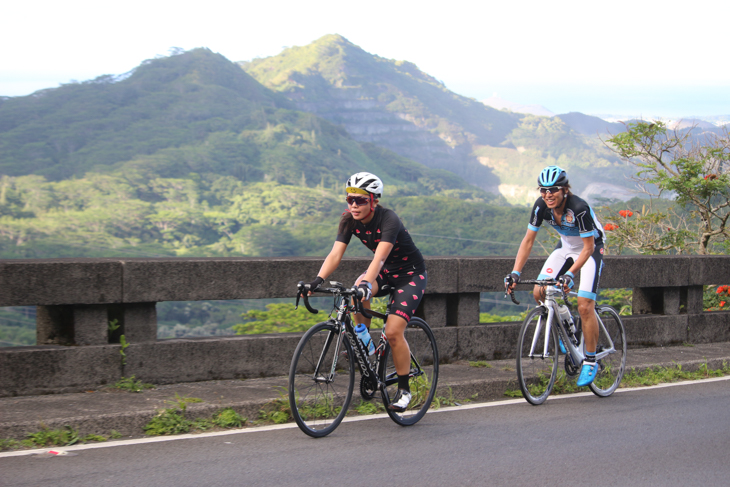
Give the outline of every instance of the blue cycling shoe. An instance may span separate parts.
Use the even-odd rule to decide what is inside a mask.
[[[562,341],[562,338],[559,338],[559,344],[560,352],[563,354],[567,354],[566,349]]]
[[[584,361],[581,368],[580,374],[577,381],[577,386],[581,387],[586,386],[592,383],[596,377],[598,369],[598,364],[595,362],[588,362]]]

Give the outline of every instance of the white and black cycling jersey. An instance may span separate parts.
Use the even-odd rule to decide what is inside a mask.
[[[605,233],[593,210],[587,202],[577,196],[571,194],[567,195],[561,221],[556,222],[552,211],[541,197],[537,199],[533,207],[528,228],[537,232],[544,221],[553,227],[561,236],[562,245],[573,248],[583,248],[583,238],[593,236],[597,245],[603,244],[605,240]]]

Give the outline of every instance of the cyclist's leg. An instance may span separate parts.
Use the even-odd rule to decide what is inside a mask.
[[[388,283],[394,288],[390,305],[390,311],[386,325],[386,334],[393,353],[393,358],[396,371],[399,375],[408,375],[410,370],[410,351],[404,333],[408,323],[415,313],[423,298],[427,282],[427,273],[424,266],[415,267],[412,266],[387,274]]]
[[[599,284],[600,276],[603,266],[603,245],[597,245],[593,253],[582,267],[580,273],[580,285],[578,291],[578,309],[582,323],[582,328],[585,339],[585,348],[586,352],[595,353],[598,337],[598,326],[595,313],[595,303]]]
[[[405,337],[405,329],[422,300],[424,295],[427,282],[427,275],[425,266],[411,267],[388,273],[388,281],[394,288],[393,297],[390,304],[390,312],[385,326],[386,334],[392,353],[396,373],[398,377],[398,393],[388,407],[396,411],[404,411],[410,402],[411,398],[410,384],[411,356],[410,348]]]
[[[603,265],[603,245],[597,245],[592,255],[581,269],[581,275],[578,293],[578,307],[582,323],[582,329],[585,340],[585,349],[586,359],[582,366],[577,385],[584,386],[592,383],[596,376],[598,368],[595,358],[599,330],[595,312],[595,303],[600,276]]]
[[[564,248],[560,240],[557,246],[545,262],[537,278],[538,280],[556,278],[561,275],[571,267],[574,261],[570,254],[570,249]],[[545,297],[544,289],[540,286],[535,286],[533,290],[533,297],[538,304],[544,301]]]

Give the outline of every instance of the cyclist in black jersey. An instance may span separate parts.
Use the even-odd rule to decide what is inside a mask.
[[[400,412],[405,410],[411,399],[409,383],[410,361],[410,350],[404,335],[404,330],[421,302],[425,293],[427,274],[424,260],[398,216],[391,210],[381,207],[378,203],[383,191],[382,181],[375,175],[365,172],[359,172],[350,177],[346,184],[346,200],[349,208],[342,216],[334,245],[324,262],[315,280],[307,284],[311,290],[316,290],[338,266],[353,235],[375,254],[367,270],[356,281],[364,307],[369,308],[371,296],[378,296],[383,285],[387,284],[394,288],[393,298],[389,304],[390,310],[386,324],[387,338],[393,352],[393,359],[398,377],[398,392],[390,408]],[[370,328],[370,320],[357,313],[354,319]]]
[[[511,289],[519,282],[520,273],[528,258],[541,224],[545,222],[554,228],[560,235],[560,241],[543,266],[538,279],[562,277],[567,280],[565,289],[572,288],[575,275],[580,269],[581,276],[578,294],[578,308],[581,319],[585,342],[586,359],[582,365],[577,385],[585,386],[594,381],[597,371],[595,357],[598,335],[598,326],[594,311],[600,275],[603,267],[604,239],[604,232],[591,207],[582,199],[572,194],[566,171],[557,166],[548,166],[539,174],[538,183],[541,195],[534,204],[527,232],[520,245],[512,273],[505,278],[505,286]],[[540,286],[534,286],[534,299],[539,303],[544,298]],[[564,345],[560,342],[561,351],[565,354]]]

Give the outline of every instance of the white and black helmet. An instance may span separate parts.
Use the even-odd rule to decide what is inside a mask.
[[[367,172],[360,172],[353,175],[347,180],[346,187],[346,192],[352,193],[371,194],[377,199],[381,198],[383,193],[383,182],[376,176]]]

